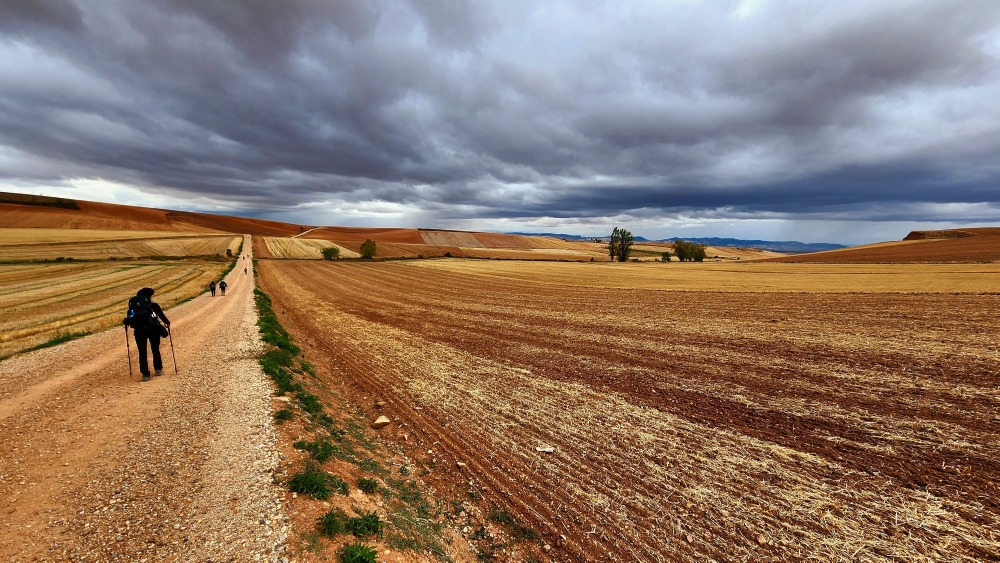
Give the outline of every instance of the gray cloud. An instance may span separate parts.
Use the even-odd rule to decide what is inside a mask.
[[[350,213],[383,202],[408,217],[438,224],[493,225],[577,218],[583,226],[625,217],[754,220],[976,221],[1000,223],[1000,164],[1000,6],[992,0],[802,2],[797,0],[701,2],[556,2],[441,0],[417,2],[233,1],[151,0],[143,1],[19,0],[7,2],[0,23],[0,181],[9,186],[56,186],[75,178],[101,179],[187,200],[196,195],[237,211],[277,215],[324,207],[340,210],[308,222],[355,222]]]

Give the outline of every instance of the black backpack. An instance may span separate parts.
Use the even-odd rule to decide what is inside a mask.
[[[131,298],[128,303],[128,311],[126,321],[133,329],[145,329],[153,327],[159,324],[152,307],[152,302],[150,297],[137,295]]]

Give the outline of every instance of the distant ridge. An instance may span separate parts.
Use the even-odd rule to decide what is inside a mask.
[[[690,238],[680,237],[674,237],[657,242],[672,242],[676,240],[682,240],[710,246],[718,246],[744,248],[753,248],[785,253],[807,253],[841,249],[847,246],[833,243],[805,243],[798,241],[775,241],[753,240],[713,237]]]
[[[712,237],[674,237],[657,240],[652,240],[637,236],[636,242],[662,242],[671,243],[677,240],[684,240],[709,246],[717,246],[741,248],[751,248],[784,253],[801,253],[818,252],[846,248],[845,245],[830,243],[805,243],[798,241],[773,241]],[[542,236],[570,240],[592,241],[597,240],[606,241],[609,237],[603,236],[590,237],[585,236],[555,233],[538,233],[512,232],[511,234],[533,236]]]

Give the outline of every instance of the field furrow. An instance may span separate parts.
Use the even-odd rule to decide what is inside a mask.
[[[1000,296],[989,293],[992,281],[974,276],[957,284],[971,293],[829,292],[823,279],[814,291],[663,291],[661,278],[677,272],[641,267],[647,278],[625,288],[614,274],[582,287],[577,280],[598,275],[591,264],[512,264],[513,276],[504,276],[504,265],[448,261],[381,264],[263,263],[262,280],[293,331],[315,348],[323,375],[355,389],[359,396],[384,397],[403,424],[392,432],[460,495],[471,485],[534,526],[546,541],[557,545],[574,560],[778,559],[939,558],[974,560],[1000,556],[1000,507],[998,503],[1000,424],[1000,354],[994,336],[1000,333]],[[787,287],[796,266],[769,267],[770,280],[757,269],[743,269],[758,285]],[[906,266],[854,273],[884,280],[908,274]],[[719,286],[740,287],[739,273],[716,272]],[[451,469],[455,459],[470,463],[464,472]]]

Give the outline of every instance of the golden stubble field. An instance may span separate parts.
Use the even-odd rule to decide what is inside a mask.
[[[227,249],[235,256],[243,238],[233,235],[188,234],[166,231],[128,231],[85,229],[20,229],[0,228],[0,262],[54,259],[58,257],[90,260],[115,258],[197,256],[225,255]]]
[[[323,259],[323,249],[335,247],[340,249],[340,258],[357,258],[361,255],[345,247],[326,240],[286,237],[264,237],[265,244],[271,256],[275,258],[294,259]]]
[[[260,262],[261,285],[325,382],[345,388],[371,416],[378,400],[395,423],[382,432],[408,449],[441,498],[480,498],[483,508],[501,507],[538,533],[555,560],[984,560],[1000,558],[1000,301],[997,265],[737,265],[508,263],[445,260],[396,263]],[[511,546],[479,546],[501,552]]]
[[[79,229],[0,229],[0,358],[40,345],[62,336],[101,330],[119,323],[124,316],[127,300],[140,288],[147,286],[156,289],[155,300],[166,308],[204,292],[210,280],[219,278],[229,263],[222,258],[228,248],[234,256],[238,255],[242,238],[231,235],[211,236],[139,231],[135,232]],[[200,256],[218,255],[218,261],[193,258],[156,261],[138,260],[138,256]],[[55,262],[59,258],[71,260]]]

